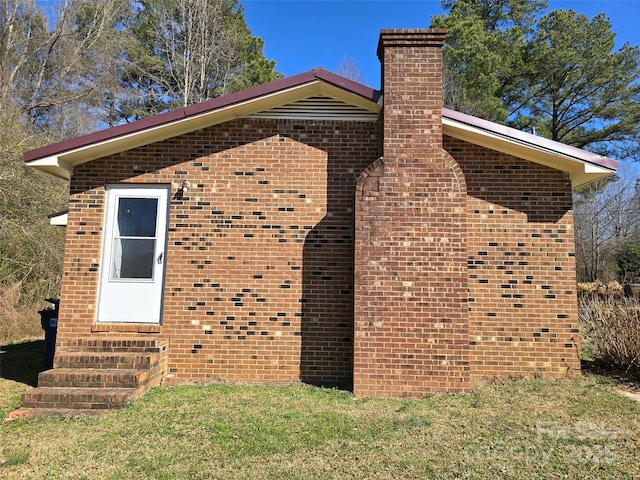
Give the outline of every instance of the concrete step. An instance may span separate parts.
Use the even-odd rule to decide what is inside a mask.
[[[80,409],[94,410],[95,409],[119,409],[132,400],[137,392],[136,388],[92,388],[70,387],[38,387],[23,393],[21,399],[21,407],[26,408]]]
[[[66,351],[72,352],[160,352],[166,349],[167,343],[166,339],[162,338],[136,337],[84,337],[70,340]]]
[[[64,368],[58,368],[49,370],[40,373],[38,379],[38,387],[82,387],[87,388],[91,387],[98,388],[139,388],[145,386],[149,379],[149,370],[119,369],[107,369],[85,368],[80,369]]]
[[[82,352],[61,352],[56,354],[54,361],[54,369],[60,368],[73,369],[91,368],[102,369],[147,369],[154,365],[158,360],[158,353],[147,353],[135,352],[131,353],[121,352]]]

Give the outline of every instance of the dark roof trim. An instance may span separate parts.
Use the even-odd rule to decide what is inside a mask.
[[[442,115],[446,118],[468,125],[498,136],[528,144],[535,147],[566,156],[594,165],[613,170],[617,170],[618,162],[610,158],[606,157],[578,148],[502,125],[449,109],[443,108]]]
[[[68,209],[66,210],[60,211],[52,213],[47,216],[48,219],[50,219],[61,216],[67,214],[68,214]]]
[[[373,89],[320,68],[316,68],[310,71],[251,88],[246,90],[219,97],[200,103],[181,108],[126,124],[121,125],[25,152],[24,157],[25,162],[29,162],[55,155],[68,151],[139,132],[157,127],[187,118],[204,114],[211,111],[247,101],[320,80],[377,103],[380,97],[380,92]]]

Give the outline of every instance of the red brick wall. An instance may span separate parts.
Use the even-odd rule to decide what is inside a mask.
[[[474,378],[537,375],[556,378],[578,374],[580,367],[578,353],[579,340],[578,329],[571,185],[567,174],[445,136],[445,147],[457,160],[465,175],[467,186],[467,265],[469,277],[469,333],[471,374]]]
[[[377,125],[370,123],[255,120],[239,120],[99,160],[76,168],[72,179],[58,344],[63,350],[68,339],[98,330],[111,334],[122,327],[95,324],[104,203],[104,185],[121,182],[172,184],[171,194],[163,323],[159,333],[170,338],[169,371],[180,377],[208,379],[224,378],[258,381],[281,381],[300,378],[311,383],[351,386],[353,331],[353,191],[358,174],[379,155]],[[192,185],[184,197],[180,199],[179,189],[185,179]]]
[[[377,154],[376,127],[370,124],[298,122],[295,127],[284,122],[244,120],[212,128],[77,167],[73,177],[66,248],[58,348],[63,350],[68,339],[100,331],[113,334],[114,326],[94,325],[102,236],[104,184],[122,182],[172,183],[166,298],[163,324],[158,333],[170,337],[170,370],[180,377],[279,381],[297,378],[316,383],[350,385],[352,378],[354,186],[360,174],[357,197],[377,229],[392,227],[411,244],[428,217],[413,220],[405,208],[386,218],[371,201],[379,194],[384,161],[370,162]],[[466,273],[455,291],[469,315],[469,325],[433,321],[433,316],[450,310],[416,293],[447,288],[440,273],[421,277],[418,270],[431,271],[426,258],[450,258],[434,250],[410,257],[417,270],[399,273],[402,257],[389,257],[398,270],[383,279],[375,268],[360,269],[359,278],[373,286],[366,296],[365,320],[355,345],[370,341],[369,330],[376,328],[380,336],[368,343],[370,367],[356,366],[356,380],[370,374],[371,385],[384,385],[376,375],[393,375],[413,368],[414,378],[433,390],[454,390],[462,377],[454,364],[441,363],[465,340],[471,377],[541,374],[558,377],[579,371],[570,185],[566,174],[446,137],[444,146],[455,158],[442,157],[450,172],[447,182],[469,192],[454,220],[466,226],[463,264]],[[359,261],[398,252],[387,244],[374,244],[368,236],[369,249],[357,257]],[[391,382],[389,389],[370,394],[407,394],[406,387]],[[451,205],[436,204],[434,222],[446,217]],[[176,196],[184,178],[193,186],[183,199]],[[348,135],[346,141],[331,139],[336,129]],[[367,310],[380,307],[386,313],[377,319]],[[415,315],[413,323],[389,324],[409,317]],[[394,351],[399,355],[383,358],[378,355]],[[433,228],[422,234],[433,236]],[[399,290],[402,298],[391,298]]]
[[[356,193],[354,392],[359,395],[390,396],[421,396],[438,391],[464,391],[469,389],[469,377],[465,234],[465,182],[456,163],[442,148],[442,126],[441,117],[442,95],[441,49],[444,31],[382,31],[378,53],[383,64],[384,118],[383,158],[361,177]]]

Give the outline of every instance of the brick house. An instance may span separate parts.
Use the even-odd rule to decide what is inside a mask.
[[[321,69],[25,153],[27,164],[71,181],[56,358],[54,373],[45,373],[44,388],[76,388],[55,373],[64,371],[68,378],[102,348],[130,355],[139,348],[161,356],[150,385],[167,376],[180,379],[280,382],[292,380],[348,388],[362,396],[421,396],[436,392],[466,392],[481,377],[539,376],[558,378],[580,374],[571,189],[617,171],[614,160],[443,108],[441,51],[445,30],[382,30],[377,52],[383,67],[381,93]],[[23,399],[23,406],[52,406],[42,392],[34,404]],[[111,366],[102,361],[90,368],[106,368],[119,381]],[[73,363],[69,358],[83,354],[86,361]]]

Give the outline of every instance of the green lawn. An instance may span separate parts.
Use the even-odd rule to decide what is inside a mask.
[[[621,479],[640,478],[640,404],[611,392],[611,383],[603,377],[587,376],[580,379],[560,382],[533,380],[488,384],[469,395],[437,395],[419,400],[357,399],[347,392],[302,386],[270,387],[219,384],[203,387],[184,386],[156,388],[124,410],[98,419],[15,421],[0,425],[0,478],[17,479],[153,479],[246,478],[299,479],[348,478],[362,479],[459,478],[562,478],[573,479],[602,478]],[[0,415],[18,405],[19,392],[30,386],[0,377]]]

